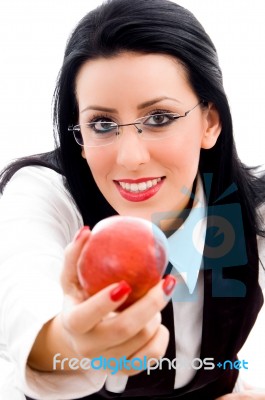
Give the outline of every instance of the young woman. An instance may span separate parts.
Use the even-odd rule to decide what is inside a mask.
[[[3,360],[14,365],[14,385],[30,399],[101,399],[118,397],[160,399],[262,399],[265,395],[246,388],[239,378],[240,361],[237,355],[253,326],[263,302],[261,283],[264,273],[264,176],[257,176],[239,160],[233,138],[231,117],[215,47],[201,25],[189,11],[167,0],[111,0],[84,17],[74,30],[68,42],[54,97],[54,119],[56,148],[52,152],[19,160],[6,168],[1,174],[0,233],[1,320],[0,324],[1,352]],[[86,300],[78,282],[76,268],[83,247],[90,235],[90,230],[98,221],[115,214],[135,216],[154,221],[167,234],[169,245],[169,263],[166,276],[141,299],[120,313],[113,313],[127,298],[131,290],[127,282],[117,282]],[[85,369],[84,358],[91,360],[153,360],[148,373],[122,365],[118,375],[96,363]],[[170,363],[157,364],[163,356]]]

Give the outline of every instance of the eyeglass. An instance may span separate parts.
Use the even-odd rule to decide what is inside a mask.
[[[187,116],[198,106],[204,102],[202,100],[191,109],[187,111],[182,115],[175,113],[161,113],[148,115],[137,119],[132,123],[126,124],[118,124],[112,121],[110,121],[105,117],[99,117],[97,121],[74,126],[69,124],[68,131],[73,132],[75,140],[80,146],[89,147],[96,147],[105,146],[113,143],[120,134],[120,128],[127,126],[134,126],[143,140],[161,140],[169,137],[175,134],[177,132],[174,128],[176,121]]]

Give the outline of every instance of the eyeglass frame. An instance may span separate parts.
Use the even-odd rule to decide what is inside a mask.
[[[88,145],[80,144],[77,140],[75,135],[75,131],[78,130],[81,132],[81,125],[86,125],[95,124],[93,123],[86,123],[82,124],[78,124],[73,126],[72,124],[68,126],[68,131],[72,132],[75,140],[78,145],[82,147],[86,147],[90,148],[95,147],[102,147],[107,146],[113,143],[114,143],[115,139],[112,141],[106,144],[94,145]],[[126,124],[118,124],[114,122],[111,123],[115,124],[115,126],[117,130],[115,134],[117,138],[118,138],[120,134],[119,129],[121,127],[131,126],[135,126],[136,129],[139,135],[143,132],[142,131],[141,129],[137,127],[137,124],[142,123],[137,121],[144,119],[142,118],[146,118],[146,116],[136,119],[134,122]],[[190,114],[193,110],[201,104],[207,105],[206,104],[208,103],[204,100],[199,101],[194,107],[187,111],[182,115],[178,115],[177,113],[168,113],[154,114],[157,115],[164,115],[169,114],[174,118],[172,119],[176,120],[180,118],[184,118]],[[143,139],[146,140],[162,140],[165,138],[155,138],[153,139]],[[174,134],[171,135],[166,137],[168,137],[175,135]]]

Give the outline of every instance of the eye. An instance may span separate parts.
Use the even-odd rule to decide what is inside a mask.
[[[105,118],[100,117],[102,118],[98,118],[95,120],[91,121],[91,123],[87,125],[89,125],[95,133],[109,133],[115,131],[117,128],[117,124],[110,119],[103,117]]]
[[[154,127],[159,127],[168,125],[173,122],[178,118],[179,118],[178,114],[168,113],[161,113],[157,114],[154,114],[147,117],[144,122],[144,125],[146,125]]]

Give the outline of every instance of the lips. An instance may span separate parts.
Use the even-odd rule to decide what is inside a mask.
[[[114,181],[118,190],[124,199],[135,202],[139,201],[143,201],[148,199],[153,196],[158,192],[162,185],[165,177],[161,177],[151,178],[143,178],[135,180],[129,179],[123,179]]]

